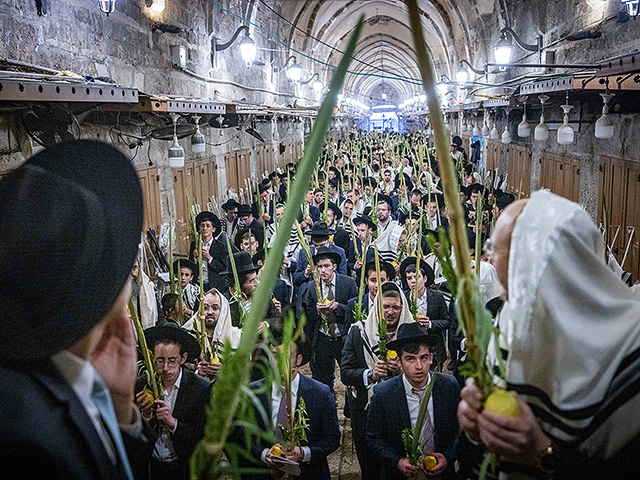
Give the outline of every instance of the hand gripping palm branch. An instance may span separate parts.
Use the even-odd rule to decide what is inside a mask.
[[[425,444],[429,439],[422,438],[422,435],[427,417],[428,408],[428,404],[430,400],[435,380],[435,374],[430,374],[431,378],[426,388],[424,396],[421,401],[417,420],[414,428],[405,428],[402,432],[402,439],[407,457],[412,465],[418,466],[425,455],[432,452],[425,452]]]

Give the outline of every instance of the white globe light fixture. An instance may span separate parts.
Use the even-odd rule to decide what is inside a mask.
[[[165,9],[165,0],[153,0],[153,2],[149,8],[149,11],[154,14],[158,14],[163,12]]]
[[[607,139],[613,137],[614,131],[614,126],[612,121],[609,115],[609,103],[611,99],[614,95],[609,93],[599,94],[602,96],[604,103],[602,111],[602,116],[596,121],[595,130],[595,137],[601,139]]]
[[[297,63],[297,59],[293,56],[293,64],[287,69],[286,73],[289,80],[295,83],[300,81],[302,74],[302,67]]]
[[[314,91],[314,92],[319,93],[321,92],[324,86],[324,85],[321,80],[316,80],[312,83],[312,87]]]
[[[241,40],[240,45],[240,49],[242,58],[244,62],[247,67],[251,67],[256,57],[257,49],[255,41],[251,38],[249,33],[247,30],[245,37]]]
[[[510,42],[507,40],[505,35],[503,34],[494,49],[494,53],[495,63],[501,65],[505,65],[509,63],[511,58],[512,48],[513,48]],[[503,70],[507,67],[499,67]]]
[[[467,69],[461,66],[458,70],[456,74],[456,79],[457,83],[461,85],[465,85],[468,81],[469,77],[469,73]]]

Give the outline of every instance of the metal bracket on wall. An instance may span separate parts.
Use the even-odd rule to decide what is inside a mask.
[[[138,89],[111,85],[80,82],[76,83],[24,79],[0,78],[0,101],[10,101],[14,102],[27,101],[60,102],[121,103],[138,103]]]
[[[226,114],[226,109],[224,104],[211,102],[203,99],[183,98],[155,97],[145,95],[141,95],[139,104],[135,109],[136,111],[153,112],[186,113],[191,113],[213,115]]]

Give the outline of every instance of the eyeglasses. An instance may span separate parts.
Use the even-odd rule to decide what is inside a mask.
[[[161,358],[155,360],[157,366],[161,368],[166,362],[170,367],[174,367],[178,365],[180,361],[180,357],[171,357],[167,359]]]

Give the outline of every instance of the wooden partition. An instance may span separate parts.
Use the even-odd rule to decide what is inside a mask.
[[[508,172],[507,191],[517,197],[524,198],[529,196],[531,192],[531,172],[532,152],[530,147],[512,144],[507,147],[508,165],[507,174]]]
[[[138,170],[138,174],[143,194],[144,210],[143,231],[146,232],[150,227],[158,232],[161,224],[161,212],[159,196],[159,181],[158,170],[157,167]]]
[[[503,175],[502,169],[501,146],[500,141],[486,139],[486,158],[485,167],[487,171],[495,171],[496,168],[499,168],[498,173]]]
[[[626,247],[630,244],[628,254],[623,269],[632,273],[632,279],[636,282],[640,277],[640,162],[631,160],[607,156],[600,156],[600,177],[598,211],[598,224],[602,223],[603,214],[602,209],[602,200],[605,200],[613,234],[619,225],[620,228],[616,240],[612,246],[612,250],[620,264],[624,259]],[[632,235],[629,229],[635,227],[636,231]]]
[[[540,188],[548,189],[552,192],[575,202],[579,201],[580,177],[580,163],[578,158],[568,155],[543,152],[540,162],[541,167],[540,178]]]

